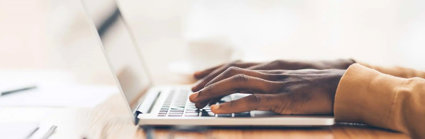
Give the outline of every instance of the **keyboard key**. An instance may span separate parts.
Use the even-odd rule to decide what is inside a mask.
[[[183,105],[179,105],[174,107],[184,109],[186,107]]]
[[[230,96],[226,96],[222,98],[219,102],[219,103],[230,102],[232,100]]]
[[[168,112],[184,112],[184,110],[171,110]]]
[[[170,112],[167,114],[172,115],[182,115],[184,113],[182,112]]]
[[[192,115],[196,114],[197,115],[200,113],[198,112],[185,112],[184,114]]]
[[[199,117],[199,115],[184,115],[184,117]]]
[[[193,108],[186,108],[186,111],[197,111],[199,109]]]
[[[201,115],[203,117],[213,117],[216,115],[214,113],[205,111],[206,110],[202,110]]]
[[[185,117],[198,117],[199,115],[199,113],[185,113]]]
[[[170,111],[183,111],[185,109],[183,108],[174,108],[176,107],[172,108],[171,107]]]
[[[234,113],[234,117],[251,117],[250,112],[243,112],[241,113]]]
[[[170,114],[166,116],[170,117],[182,117],[182,115],[180,114]]]
[[[232,117],[232,114],[217,114],[218,117]]]

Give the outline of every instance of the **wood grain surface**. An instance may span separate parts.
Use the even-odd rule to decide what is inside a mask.
[[[155,128],[151,130],[149,135],[156,139],[219,139],[223,138],[242,139],[252,138],[254,139],[291,138],[297,139],[308,138],[324,139],[343,138],[381,138],[385,139],[390,138],[410,138],[404,134],[383,129],[376,128],[363,125],[336,125],[329,127],[307,128],[272,128],[268,127],[256,128],[250,128],[246,127],[240,128],[213,128],[201,127],[196,131],[169,127]],[[88,138],[146,138],[147,133],[143,129],[132,124],[132,117],[128,114],[128,110],[124,109],[126,104],[120,96],[112,96],[108,101],[96,108],[91,114],[92,121],[88,135]]]

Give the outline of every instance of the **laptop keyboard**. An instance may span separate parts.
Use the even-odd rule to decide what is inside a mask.
[[[251,113],[249,112],[236,113],[226,114],[215,114],[211,111],[210,106],[207,106],[202,109],[197,109],[194,103],[190,102],[188,98],[191,91],[186,89],[173,89],[167,97],[165,101],[158,114],[159,117],[251,117]],[[235,95],[230,95],[221,99],[218,103],[222,103],[234,100],[241,98]]]

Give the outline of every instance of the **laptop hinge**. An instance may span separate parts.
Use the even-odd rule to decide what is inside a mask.
[[[134,123],[136,126],[139,122],[139,120],[138,115],[141,114],[142,114],[142,112],[136,109],[133,114],[134,118]]]
[[[135,124],[138,124],[139,120],[138,115],[145,113],[147,113],[146,114],[151,112],[158,99],[162,92],[161,91],[155,94],[155,93],[148,94],[146,97],[143,98],[143,103],[140,103],[136,108],[133,113],[134,119]],[[156,96],[153,96],[154,95]],[[150,101],[147,101],[148,100]]]
[[[133,113],[134,123],[136,125],[137,125],[139,121],[138,115],[143,113],[140,109],[140,108],[142,104],[138,104],[138,105],[134,111]]]

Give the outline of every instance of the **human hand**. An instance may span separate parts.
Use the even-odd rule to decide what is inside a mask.
[[[336,59],[338,60],[308,61],[299,61],[281,60],[277,60],[269,62],[259,63],[249,62],[245,62],[237,61],[216,66],[205,70],[199,71],[194,73],[194,77],[199,80],[196,84],[192,89],[193,92],[199,91],[209,82],[215,77],[223,72],[227,69],[231,67],[235,67],[248,69],[255,70],[286,70],[309,69],[344,69],[348,68],[352,64],[356,62],[351,59]]]
[[[255,110],[262,110],[271,111],[282,114],[333,114],[333,105],[335,93],[337,87],[340,79],[346,70],[340,69],[331,69],[319,70],[313,69],[291,70],[253,70],[234,67],[231,67],[218,75],[206,84],[205,87],[190,96],[190,101],[194,102],[197,108],[202,108],[208,104],[213,104],[210,109],[215,113],[234,113]],[[233,93],[246,93],[253,94],[240,99],[216,105],[215,103],[223,97]]]

